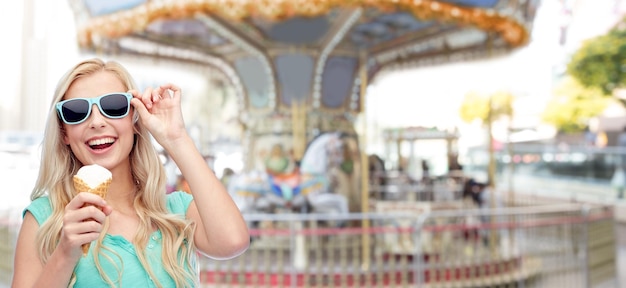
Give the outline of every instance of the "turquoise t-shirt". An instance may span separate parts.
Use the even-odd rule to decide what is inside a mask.
[[[156,287],[155,283],[144,269],[140,262],[133,244],[121,236],[107,234],[103,240],[103,247],[101,251],[105,256],[100,256],[100,263],[109,278],[119,287]],[[164,287],[175,287],[173,280],[167,273],[162,264],[161,257],[162,248],[161,237],[161,231],[157,230],[151,235],[146,252],[151,269],[160,284]],[[87,256],[80,259],[74,271],[77,277],[74,287],[87,287],[91,288],[102,287],[109,287],[99,274],[92,255],[93,246],[92,244]],[[167,195],[167,208],[169,212],[184,217],[193,198],[190,194],[183,192],[174,192]],[[29,211],[41,226],[51,214],[52,210],[48,197],[42,197],[33,201],[23,212]],[[118,275],[121,275],[121,281],[118,280]],[[104,247],[114,250],[109,251]]]

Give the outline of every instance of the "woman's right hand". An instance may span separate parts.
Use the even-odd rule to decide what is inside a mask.
[[[82,255],[81,245],[97,240],[103,227],[106,217],[111,214],[112,209],[103,198],[95,194],[86,192],[79,193],[66,205],[61,232],[61,236],[58,248],[60,248],[62,253],[78,260]]]

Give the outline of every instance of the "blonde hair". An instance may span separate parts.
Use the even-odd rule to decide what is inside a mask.
[[[183,217],[168,213],[165,200],[166,182],[165,170],[151,141],[151,136],[146,128],[138,121],[134,121],[135,141],[129,156],[133,179],[136,183],[137,189],[133,204],[139,218],[139,228],[133,241],[136,246],[139,260],[153,280],[158,281],[148,263],[145,251],[153,227],[160,229],[162,236],[162,261],[164,268],[176,284],[176,287],[188,287],[196,284],[197,278],[193,238],[195,224]],[[31,195],[31,201],[48,194],[53,214],[40,227],[36,239],[39,246],[40,258],[45,264],[60,240],[64,208],[74,196],[76,192],[72,184],[72,178],[82,165],[72,152],[69,146],[63,143],[63,127],[55,109],[55,103],[61,101],[74,81],[101,71],[109,72],[118,77],[128,90],[136,88],[134,81],[126,69],[115,61],[105,62],[101,59],[94,58],[79,63],[67,72],[59,81],[50,107],[42,144],[41,165],[36,183]],[[101,267],[98,255],[105,255],[100,253],[102,249],[114,252],[101,244],[109,225],[107,220],[104,226],[104,230],[95,244],[93,254],[96,265],[103,279],[111,286],[117,286],[111,276],[105,274]],[[121,280],[122,267],[117,267],[119,272],[117,278]],[[77,275],[73,275],[71,283],[75,282]],[[103,257],[115,264],[110,257]],[[132,115],[136,120],[138,116],[136,112]],[[163,286],[157,282],[157,286]]]

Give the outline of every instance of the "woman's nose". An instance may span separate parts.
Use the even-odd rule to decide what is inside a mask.
[[[91,108],[92,110],[88,120],[90,125],[90,127],[96,127],[104,125],[106,123],[105,118],[105,116],[101,113],[96,104],[93,104]]]

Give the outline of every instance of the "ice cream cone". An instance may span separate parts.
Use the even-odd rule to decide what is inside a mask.
[[[74,176],[73,180],[74,186],[77,192],[87,192],[95,194],[101,197],[102,198],[106,198],[107,193],[111,182],[112,182],[112,179],[109,179],[102,183],[96,187],[92,188],[80,178],[76,176]]]
[[[80,169],[78,174],[73,176],[73,182],[76,193],[87,192],[95,194],[105,199],[110,185],[112,181],[111,173],[103,167],[96,167],[96,170],[89,170],[92,172],[87,172],[87,174],[92,173],[98,173],[101,175],[83,175],[86,170],[94,167],[89,167],[81,172]],[[83,178],[92,180],[97,179],[101,179],[99,183],[93,187],[86,182]],[[87,255],[91,243],[87,243],[82,245],[83,255]],[[85,165],[81,170],[86,167]]]

